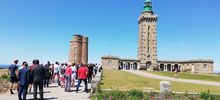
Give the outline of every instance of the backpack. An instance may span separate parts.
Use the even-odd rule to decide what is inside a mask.
[[[65,68],[62,68],[61,70],[61,74],[65,74]]]

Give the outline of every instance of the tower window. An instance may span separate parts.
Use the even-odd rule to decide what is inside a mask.
[[[74,53],[78,52],[77,51],[77,47],[74,47]]]
[[[77,57],[78,58],[76,53],[75,55],[74,53],[74,60],[77,61]]]
[[[149,42],[150,38],[150,31],[149,33],[150,29],[150,26],[148,26],[148,49],[147,51],[149,54],[150,50],[149,46],[150,48],[150,40]]]

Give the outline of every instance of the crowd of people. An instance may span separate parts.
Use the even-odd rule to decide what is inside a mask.
[[[71,92],[71,87],[76,89],[75,90],[77,94],[82,81],[83,81],[85,86],[84,92],[88,93],[88,83],[91,83],[92,78],[96,75],[99,70],[100,73],[102,69],[101,65],[95,64],[84,64],[82,63],[78,64],[62,63],[56,62],[52,65],[48,60],[47,64],[40,64],[39,60],[35,59],[37,60],[33,60],[32,65],[28,67],[28,63],[24,61],[21,66],[18,66],[18,60],[14,60],[14,64],[10,65],[9,69],[10,79],[10,89],[9,89],[11,94],[14,94],[13,89],[13,85],[15,84],[17,88],[18,94],[18,99],[21,100],[26,100],[26,96],[29,92],[29,94],[33,93],[33,98],[34,100],[38,100],[37,97],[37,91],[39,88],[40,100],[44,100],[43,93],[43,88],[45,87],[49,87],[50,83],[55,83],[62,88],[64,88],[64,92]],[[78,84],[75,84],[76,80],[78,80]],[[32,89],[33,87],[33,91],[32,93]]]

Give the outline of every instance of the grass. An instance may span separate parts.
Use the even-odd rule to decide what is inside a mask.
[[[152,79],[136,75],[126,72],[122,71],[106,69],[104,69],[104,73],[103,82],[102,80],[103,85],[101,85],[101,89],[113,89],[115,90],[120,89],[124,89],[128,90],[133,89],[139,89],[143,90],[146,89],[152,89],[156,91],[159,91],[159,86],[160,80],[154,79]],[[220,88],[215,86],[202,85],[196,84],[185,83],[177,82],[171,82],[172,86],[172,91],[179,92],[194,92],[199,93],[201,92],[210,90],[211,93],[220,93]]]
[[[8,70],[6,69],[0,69],[0,76],[4,74],[8,74]]]
[[[216,82],[220,82],[220,75],[208,74],[194,74],[186,72],[181,72],[179,73],[178,74],[178,78],[183,79],[199,80],[208,81]],[[164,76],[173,77],[174,77],[174,74],[176,73],[172,72],[167,72],[153,71],[147,71],[145,72],[150,73]]]
[[[4,69],[1,69],[0,72],[0,80],[3,79],[7,81],[9,81],[10,80],[10,76],[8,75],[8,71]]]

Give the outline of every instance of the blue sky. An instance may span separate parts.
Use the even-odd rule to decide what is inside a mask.
[[[88,36],[90,41],[89,48],[89,58],[90,62],[100,62],[100,57],[103,55],[115,55],[126,58],[136,58],[137,54],[138,25],[137,20],[143,9],[143,5],[144,0],[66,0],[0,0],[0,63],[5,64],[11,63],[13,59],[17,59],[30,61],[36,58],[40,59],[42,62],[51,61],[58,61],[67,62],[68,60],[70,41],[74,33],[77,33]],[[220,73],[220,58],[219,54],[220,48],[219,44],[220,42],[220,25],[219,27],[220,19],[219,5],[220,1],[218,0],[153,0],[153,11],[159,16],[158,25],[158,59],[165,60],[183,60],[201,58],[215,59],[215,71]]]

